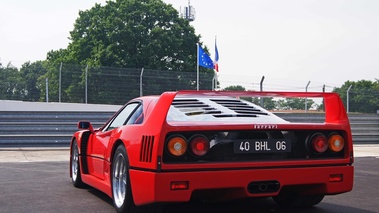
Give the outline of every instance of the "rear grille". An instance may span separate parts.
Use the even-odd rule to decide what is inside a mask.
[[[154,136],[142,136],[142,140],[140,154],[140,162],[145,162],[150,163],[152,160],[152,153],[154,142]]]

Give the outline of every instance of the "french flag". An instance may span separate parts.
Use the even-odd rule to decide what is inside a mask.
[[[214,68],[218,73],[219,69],[218,64],[219,56],[217,46],[217,42],[215,38],[215,58],[213,64],[214,62]]]

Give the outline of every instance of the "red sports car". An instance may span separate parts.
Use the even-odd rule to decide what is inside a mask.
[[[159,96],[148,96],[133,99],[125,105],[99,129],[94,129],[89,121],[80,121],[78,125],[79,131],[74,134],[71,142],[70,173],[74,186],[89,185],[102,191],[111,197],[117,212],[155,212],[162,210],[161,203],[186,202],[195,199],[218,201],[252,197],[273,197],[277,204],[283,206],[311,206],[320,203],[325,195],[333,195],[351,191],[353,186],[353,149],[351,131],[349,121],[340,98],[336,93],[290,92],[246,92],[180,91],[178,92],[166,92]],[[266,97],[264,96],[292,98],[296,97],[323,98],[326,120],[322,123],[291,123],[252,103],[252,97]]]

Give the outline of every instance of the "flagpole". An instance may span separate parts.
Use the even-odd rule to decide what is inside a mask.
[[[218,79],[218,70],[216,70],[215,75],[215,85],[214,90],[216,91]],[[217,55],[216,51],[217,45],[217,35],[215,35],[215,62],[218,63],[216,60],[217,60],[216,57],[216,53]]]
[[[215,90],[217,90],[217,88],[218,84],[217,86],[218,80],[218,73],[216,71],[215,75],[216,75],[215,81],[216,79],[215,86]]]
[[[197,92],[199,89],[199,43],[197,43]]]

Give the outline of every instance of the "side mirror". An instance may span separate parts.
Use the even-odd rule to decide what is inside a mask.
[[[79,121],[77,125],[79,130],[91,130],[89,131],[93,132],[93,128],[92,124],[88,121]]]

